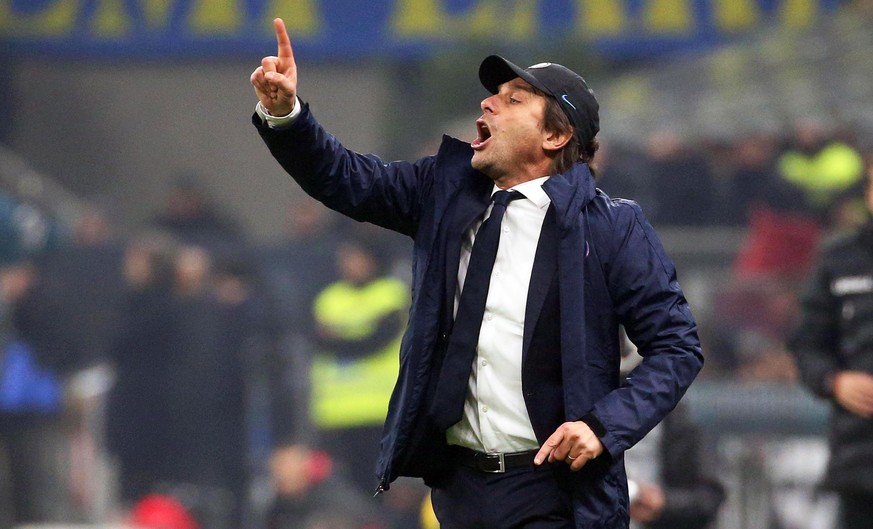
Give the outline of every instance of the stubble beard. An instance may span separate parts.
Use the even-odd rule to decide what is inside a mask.
[[[499,172],[493,161],[481,157],[477,158],[476,154],[480,154],[475,152],[471,162],[472,167],[476,170],[490,178],[491,180],[496,181],[499,179]]]

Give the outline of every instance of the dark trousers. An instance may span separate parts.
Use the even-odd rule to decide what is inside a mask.
[[[840,525],[841,529],[870,529],[873,525],[873,495],[869,494],[840,494]]]
[[[552,470],[547,463],[540,467],[526,467],[513,469],[503,473],[487,473],[452,462],[448,475],[432,488],[432,500],[434,511],[440,523],[440,529],[572,529],[574,525],[570,498],[559,486]]]

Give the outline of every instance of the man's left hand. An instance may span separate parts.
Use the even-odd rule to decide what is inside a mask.
[[[578,471],[589,461],[599,456],[604,450],[603,444],[587,424],[581,421],[563,423],[545,442],[535,457],[535,464],[540,465],[546,460],[550,462],[559,461],[565,461],[573,471]]]

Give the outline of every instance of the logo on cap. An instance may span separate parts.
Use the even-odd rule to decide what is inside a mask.
[[[545,68],[550,66],[553,64],[549,62],[543,62],[530,66],[529,69],[541,68]]]
[[[568,98],[567,94],[565,94],[561,96],[561,99],[566,103],[571,106],[574,110],[578,110],[576,106],[571,103]]]

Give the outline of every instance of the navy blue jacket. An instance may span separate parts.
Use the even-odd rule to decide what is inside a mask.
[[[577,528],[627,528],[627,486],[622,453],[639,440],[676,405],[703,365],[695,323],[676,277],[674,266],[639,207],[631,201],[611,199],[597,189],[586,164],[577,164],[567,173],[553,176],[542,186],[552,201],[550,211],[555,229],[554,270],[538,274],[536,261],[528,299],[523,344],[523,390],[534,430],[541,443],[563,422],[585,419],[601,440],[607,452],[577,472],[558,472],[572,494]],[[434,483],[443,464],[444,435],[431,426],[427,411],[439,357],[448,338],[446,334],[463,229],[487,206],[493,182],[470,166],[472,151],[469,144],[445,136],[437,155],[410,162],[385,162],[376,157],[347,150],[318,124],[305,104],[302,113],[288,129],[272,130],[263,125],[256,114],[252,120],[275,158],[308,194],[345,215],[403,233],[414,239],[412,299],[408,326],[401,345],[401,369],[388,411],[378,467],[382,489],[400,475],[420,476]],[[645,359],[620,388],[618,326],[623,325]],[[557,331],[559,350],[553,355],[558,374],[543,371],[534,357],[549,362],[530,345],[539,338],[548,343],[548,328]],[[549,326],[541,314],[551,298],[560,317]]]

